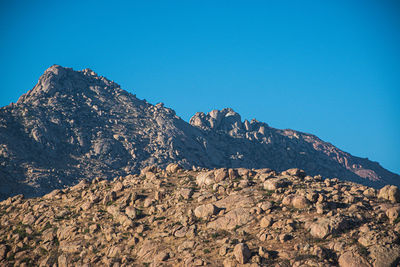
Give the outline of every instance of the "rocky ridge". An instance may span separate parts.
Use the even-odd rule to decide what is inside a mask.
[[[83,180],[75,186],[53,191],[39,198],[24,199],[21,194],[0,202],[0,266],[219,266],[387,266],[397,266],[400,262],[400,190],[395,186],[386,186],[379,190],[355,183],[307,175],[302,169],[290,169],[280,173],[269,169],[204,169],[184,170],[177,164],[169,164],[165,170],[155,165],[142,169],[140,174],[117,177],[111,181],[97,178],[91,181]]]
[[[153,105],[121,89],[119,85],[95,73],[89,69],[78,71],[55,65],[45,71],[34,88],[20,97],[17,103],[0,108],[0,199],[21,193],[28,197],[42,195],[56,189],[74,185],[83,179],[91,180],[97,178],[109,179],[117,175],[125,176],[129,174],[137,173],[146,166],[155,164],[164,167],[173,161],[188,169],[194,166],[210,168],[262,168],[266,167],[281,171],[293,167],[304,169],[309,174],[354,181],[379,188],[387,184],[400,185],[400,176],[384,169],[378,163],[350,155],[312,135],[292,130],[279,130],[256,120],[242,121],[240,115],[231,109],[214,110],[206,114],[197,112],[188,123],[179,118],[172,109],[166,107],[161,103]]]

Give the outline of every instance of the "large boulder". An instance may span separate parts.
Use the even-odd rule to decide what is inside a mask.
[[[309,207],[310,206],[310,202],[309,201],[306,197],[299,195],[295,195],[291,194],[293,195],[289,195],[283,198],[282,203],[284,205],[291,206],[297,209],[304,209]]]
[[[391,201],[392,203],[396,203],[400,202],[400,192],[397,186],[391,185],[386,185],[381,189],[379,190],[378,197],[379,198],[385,199]]]
[[[288,180],[279,178],[273,178],[265,181],[263,185],[264,187],[264,189],[271,191],[275,190],[279,188],[282,188],[286,187],[290,184]]]
[[[242,208],[238,208],[233,210],[232,210],[227,213],[224,215],[209,223],[208,222],[207,228],[211,229],[220,230],[233,230],[235,227],[244,225],[250,222],[253,218],[250,213],[248,209]]]
[[[214,171],[209,171],[207,172],[203,172],[198,175],[197,174],[196,181],[197,185],[201,187],[203,186],[207,186],[213,184],[215,182],[214,175]]]
[[[228,170],[224,168],[221,168],[214,171],[215,182],[216,180],[216,182],[220,182],[225,179],[229,176],[228,171]]]
[[[393,223],[400,217],[400,206],[396,206],[398,207],[393,207],[386,210],[386,214],[389,219],[390,222]]]
[[[156,173],[158,172],[158,168],[157,165],[150,165],[152,166],[147,166],[140,171],[141,175],[146,175],[147,172]]]
[[[229,177],[231,180],[235,179],[239,177],[239,175],[236,169],[228,169],[228,173]]]
[[[310,206],[310,202],[308,201],[306,197],[302,196],[296,196],[292,199],[292,203],[291,203],[294,208],[300,209],[304,209],[309,207]]]
[[[132,206],[128,206],[127,208],[126,206],[125,212],[128,217],[132,219],[135,219],[137,216],[137,212],[136,208]]]
[[[261,228],[265,228],[271,226],[273,222],[273,220],[272,216],[267,216],[263,217],[260,221],[260,226]]]
[[[166,171],[168,174],[172,174],[176,173],[183,168],[178,164],[174,163],[169,164],[166,168]]]
[[[398,245],[393,244],[393,245],[384,246],[380,245],[375,245],[371,247],[368,249],[370,253],[369,255],[373,260],[372,262],[374,267],[386,267],[397,266],[400,262],[400,246]]]
[[[310,225],[310,233],[313,237],[320,238],[322,238],[321,239],[326,237],[330,234],[332,233],[332,227],[331,227],[329,219],[324,219]]]
[[[78,240],[79,241],[66,241],[64,240],[59,242],[59,250],[63,251],[61,252],[72,253],[76,253],[81,252],[83,248],[82,241]]]
[[[0,261],[6,258],[7,253],[9,249],[8,246],[7,246],[4,244],[0,244]]]
[[[138,259],[142,262],[151,262],[154,258],[158,250],[156,243],[151,240],[145,240],[142,244],[137,254]]]
[[[193,194],[194,193],[192,188],[182,188],[179,192],[179,194],[182,198],[187,200],[191,198]]]
[[[63,226],[65,227],[60,227],[57,231],[57,238],[59,241],[66,240],[70,240],[74,238],[77,234],[78,229],[74,226]]]
[[[339,257],[338,262],[340,267],[371,267],[371,266],[366,259],[365,259],[360,255],[356,252],[350,251],[348,251],[344,253]]]
[[[240,264],[244,264],[247,263],[251,256],[251,252],[247,244],[243,243],[238,243],[234,248],[234,249],[233,253],[236,259]]]
[[[204,205],[198,206],[194,211],[194,213],[196,217],[205,219],[208,218],[213,215],[217,214],[218,210],[218,209],[215,205],[211,204],[206,204]]]
[[[222,208],[227,210],[225,211],[229,211],[233,209],[243,207],[250,208],[254,206],[254,201],[251,197],[240,194],[234,193],[222,199],[217,201],[214,203],[217,207]]]
[[[282,175],[286,175],[295,176],[299,177],[304,178],[306,175],[305,171],[298,168],[292,168],[287,170],[283,172],[282,171]]]
[[[306,227],[308,227],[310,231],[310,233],[313,237],[323,239],[327,237],[328,235],[333,234],[339,234],[343,231],[347,229],[352,226],[352,221],[348,218],[340,216],[334,216],[336,217],[326,218],[320,218],[315,222],[306,224]]]

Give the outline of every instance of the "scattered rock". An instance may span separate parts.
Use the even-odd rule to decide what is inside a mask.
[[[224,256],[228,253],[229,249],[230,248],[226,245],[223,245],[219,250],[219,255]]]
[[[112,191],[117,192],[117,193],[123,190],[124,188],[124,187],[123,183],[119,182],[115,183],[115,184],[112,189]]]
[[[107,256],[111,258],[115,258],[119,256],[120,256],[121,252],[121,248],[117,246],[111,246],[108,250]]]
[[[234,251],[233,252],[236,259],[240,264],[244,264],[247,263],[251,256],[251,252],[248,247],[247,244],[243,243],[239,243],[234,247]]]
[[[217,214],[218,210],[218,209],[215,205],[211,204],[204,204],[206,205],[201,205],[197,207],[194,211],[194,213],[196,217],[206,219],[211,216]]]
[[[387,217],[388,217],[390,222],[393,223],[398,219],[400,218],[400,206],[396,206],[398,207],[393,207],[388,209],[386,212]]]
[[[363,195],[367,197],[376,197],[376,189],[372,188],[368,188],[363,191]]]
[[[338,258],[339,265],[341,267],[371,267],[367,260],[366,260],[356,252],[349,251],[344,253]]]
[[[135,219],[137,215],[138,212],[136,208],[131,206],[128,206],[125,210],[126,215],[130,218],[133,219]]]
[[[182,197],[187,200],[191,198],[193,194],[193,189],[189,188],[184,188],[182,189],[181,189],[179,193],[181,197],[182,195]]]
[[[8,251],[8,247],[6,245],[2,244],[0,244],[0,261],[5,259]]]
[[[268,217],[263,217],[260,221],[260,227],[265,228],[271,226],[273,222],[273,219],[271,217],[267,216]]]
[[[215,179],[216,182],[220,182],[224,180],[228,177],[229,177],[228,170],[224,168],[220,168],[222,169],[218,169],[214,171],[214,175]]]
[[[117,178],[112,181],[103,180],[60,192],[41,198],[25,199],[20,196],[3,201],[0,205],[0,265],[11,266],[39,265],[46,266],[68,266],[72,263],[81,266],[133,266],[138,265],[161,266],[179,266],[183,264],[190,266],[243,266],[265,266],[271,263],[280,266],[337,266],[338,260],[341,266],[395,266],[400,262],[399,221],[400,205],[377,198],[368,187],[333,179],[316,181],[295,176],[296,172],[272,173],[268,170],[254,170],[238,169],[239,179],[230,180],[228,168],[209,171],[204,169],[178,171],[178,176],[154,166],[154,172],[146,171],[144,176],[134,175]],[[192,178],[205,173],[212,179],[212,186],[197,186]],[[276,187],[274,192],[264,191],[265,182],[275,180],[286,185]],[[220,171],[226,176],[218,183],[214,180]],[[259,249],[251,254],[248,245]],[[241,187],[240,181],[247,181],[247,187]]]
[[[340,216],[335,216],[337,217],[325,218],[321,218],[316,222],[309,224],[310,234],[315,237],[317,238],[321,238],[321,239],[325,238],[329,235],[335,233],[339,233],[342,231],[347,229],[351,224],[350,220]]]
[[[163,252],[160,252],[155,256],[154,261],[156,263],[162,262],[168,260],[169,256],[169,253],[165,251],[161,251]],[[169,172],[171,173],[175,173],[176,171],[176,170],[173,172]]]
[[[278,188],[282,188],[287,186],[290,184],[288,180],[277,178],[273,178],[266,180],[264,183],[264,189],[272,191],[278,189]]]
[[[81,180],[78,184],[77,184],[74,186],[70,187],[70,190],[73,191],[77,191],[82,190],[88,187],[89,183],[86,179]]]
[[[299,177],[303,178],[307,175],[306,174],[303,170],[296,168],[292,168],[287,170],[283,172],[282,171],[282,175],[298,176]]]
[[[166,172],[170,174],[174,174],[178,172],[178,171],[182,169],[182,168],[179,164],[175,163],[170,163],[172,164],[167,165],[166,170]]]
[[[308,208],[310,204],[308,200],[303,196],[295,196],[292,201],[292,203],[291,203],[293,207],[299,209],[303,209]]]
[[[149,172],[152,173],[157,173],[158,169],[157,165],[152,165],[148,166],[142,169],[140,172],[142,176]]]
[[[142,245],[140,249],[137,254],[137,255],[141,260],[141,262],[149,262],[153,261],[153,258],[157,250],[157,246],[153,242],[149,240],[145,240]]]
[[[375,245],[371,247],[368,249],[370,253],[369,256],[373,259],[373,263],[372,261],[374,267],[378,267],[397,266],[400,262],[400,246],[394,244],[392,245],[385,246],[381,245]]]
[[[42,197],[45,199],[53,199],[57,196],[63,193],[62,192],[62,191],[58,189],[56,189],[47,194]]]
[[[239,177],[239,175],[237,171],[238,170],[232,169],[228,169],[228,171],[229,179],[233,180]]]
[[[241,226],[248,223],[249,222],[253,219],[248,209],[242,208],[237,208],[233,210],[232,210],[220,217],[213,221],[209,223],[208,222],[207,228],[221,230],[231,230],[235,228],[236,227]]]
[[[288,196],[287,196],[282,200],[282,204],[287,206],[291,206],[298,209],[304,209],[309,207],[310,205],[310,204],[306,197],[302,196],[290,195]]]
[[[278,236],[280,237],[278,237],[280,242],[285,242],[291,239],[293,237],[289,234],[285,233],[282,234]]]
[[[61,267],[66,267],[68,266],[68,262],[67,258],[65,254],[61,254],[58,258],[58,266]]]
[[[204,172],[197,175],[196,180],[197,185],[201,187],[203,186],[207,186],[213,184],[215,180],[214,179],[214,171],[207,171],[209,172]]]
[[[81,252],[83,247],[81,243],[81,241],[61,241],[59,244],[59,249],[64,252],[67,253],[74,253]]]

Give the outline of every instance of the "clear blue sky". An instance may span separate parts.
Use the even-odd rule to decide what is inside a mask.
[[[163,102],[186,121],[196,112],[231,107],[241,114],[243,119],[255,118],[277,128],[290,128],[314,134],[348,152],[380,162],[385,167],[400,174],[400,2],[383,0],[333,1],[125,1],[0,1],[0,71],[1,75],[0,106],[15,102],[21,94],[32,88],[43,71],[54,63],[80,70],[87,67],[119,83],[123,88],[152,103]]]

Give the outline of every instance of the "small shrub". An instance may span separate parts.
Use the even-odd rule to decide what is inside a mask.
[[[229,232],[225,230],[221,230],[216,232],[215,232],[211,234],[211,236],[214,240],[215,239],[219,237],[225,237],[229,235]]]
[[[136,216],[141,217],[143,215],[143,211],[140,209],[136,209]]]
[[[263,196],[266,197],[272,196],[272,195],[274,191],[270,190],[266,190],[266,188],[264,192],[263,191]]]
[[[39,249],[41,255],[47,255],[48,253],[48,252],[45,248],[41,247]]]
[[[47,222],[46,224],[41,231],[42,232],[43,232],[48,229],[52,228],[52,224],[51,226],[50,222]]]
[[[361,245],[358,245],[357,249],[360,254],[361,255],[365,257],[367,257],[369,254],[368,249],[365,247]]]

